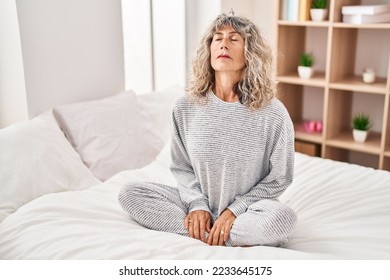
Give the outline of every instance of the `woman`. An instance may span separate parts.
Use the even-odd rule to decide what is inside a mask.
[[[280,101],[276,100],[276,84],[272,62],[272,52],[262,37],[258,28],[248,19],[231,14],[221,14],[211,23],[202,40],[193,64],[193,77],[187,94],[179,98],[172,112],[172,142],[171,151],[172,161],[171,170],[178,183],[178,188],[152,183],[136,183],[127,185],[119,195],[119,200],[123,208],[140,224],[151,229],[175,233],[201,240],[209,245],[248,246],[261,245],[278,246],[286,242],[296,222],[296,216],[292,209],[276,200],[293,181],[294,135],[292,123],[287,111]]]

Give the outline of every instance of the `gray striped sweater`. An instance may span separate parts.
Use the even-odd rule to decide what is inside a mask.
[[[207,96],[207,102],[201,105],[195,102],[186,94],[177,100],[172,113],[172,146],[171,153],[172,159],[171,170],[177,181],[182,201],[188,207],[189,211],[200,210],[210,211],[217,218],[227,207],[237,216],[245,212],[249,205],[263,199],[271,199],[279,197],[293,180],[294,151],[294,132],[292,122],[286,109],[280,101],[275,99],[262,109],[252,111],[239,102],[230,103],[222,101],[211,91]]]

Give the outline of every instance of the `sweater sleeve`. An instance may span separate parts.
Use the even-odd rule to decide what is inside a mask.
[[[294,165],[294,129],[290,118],[289,117],[277,126],[272,128],[277,130],[276,131],[273,141],[272,149],[269,160],[270,169],[268,175],[265,177],[246,194],[236,196],[235,200],[228,207],[236,216],[240,215],[247,211],[247,208],[252,204],[262,199],[275,199],[281,195],[293,181]]]
[[[189,212],[197,210],[202,210],[210,212],[207,197],[202,193],[200,184],[196,177],[192,166],[183,140],[183,136],[181,132],[183,123],[178,120],[174,110],[173,109],[172,118],[172,134],[171,155],[172,161],[170,169],[178,183],[178,187],[181,199],[184,204],[188,209]]]

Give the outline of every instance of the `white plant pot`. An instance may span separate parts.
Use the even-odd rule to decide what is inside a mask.
[[[310,13],[312,21],[317,21],[315,22],[323,21],[327,18],[328,10],[326,9],[310,9]]]
[[[311,67],[302,66],[298,66],[298,73],[299,77],[306,79],[307,79],[311,78],[314,74],[314,69]]]
[[[353,137],[355,142],[364,143],[366,140],[368,133],[368,131],[364,131],[355,129],[353,129]]]

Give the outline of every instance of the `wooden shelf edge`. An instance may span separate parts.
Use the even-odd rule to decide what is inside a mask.
[[[366,142],[364,143],[358,143],[353,140],[352,131],[350,132],[344,132],[335,137],[325,140],[325,145],[328,146],[338,148],[364,153],[379,155],[381,154],[381,133],[372,132],[370,133]]]
[[[289,73],[284,75],[280,75],[276,78],[279,82],[293,84],[306,86],[321,87],[325,87],[326,85],[325,73],[323,72],[317,71],[312,78],[308,79],[303,79],[298,76],[298,74],[294,73]]]
[[[294,21],[282,20],[278,20],[277,23],[277,24],[281,26],[285,26],[308,27],[319,27],[326,28],[330,26],[330,22],[328,21],[317,22],[311,21]]]
[[[357,24],[353,24],[341,22],[334,22],[330,24],[330,25],[335,28],[349,28],[368,29],[390,29],[390,23],[375,23]]]
[[[353,91],[369,93],[380,94],[386,95],[386,85],[387,81],[386,78],[380,78],[382,77],[377,78],[375,83],[369,84],[362,82],[362,77],[360,76],[352,76],[354,77],[349,77],[338,81],[332,82],[328,85],[330,89],[335,89]]]
[[[311,134],[298,132],[298,133],[295,134],[295,139],[298,140],[309,142],[317,144],[322,144],[322,136],[319,136]]]

